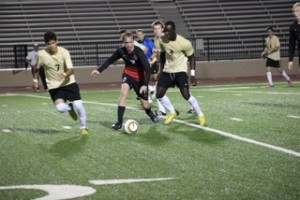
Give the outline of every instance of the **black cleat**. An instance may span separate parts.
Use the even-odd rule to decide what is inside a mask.
[[[118,130],[122,128],[122,125],[118,122],[116,122],[116,123],[112,125],[112,128],[116,130]]]
[[[158,110],[156,110],[155,113],[156,116],[166,116],[166,113]]]
[[[196,111],[192,108],[188,110],[187,113],[192,114],[196,113]]]

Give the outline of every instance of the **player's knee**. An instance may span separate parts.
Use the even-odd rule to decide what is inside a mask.
[[[56,107],[57,111],[62,113],[67,111],[65,110],[67,109],[65,104],[64,103],[60,103],[56,105]]]
[[[158,99],[163,97],[165,95],[163,93],[159,92],[156,93],[156,98]]]
[[[182,95],[185,100],[189,100],[189,99],[191,95],[189,94],[184,94]]]

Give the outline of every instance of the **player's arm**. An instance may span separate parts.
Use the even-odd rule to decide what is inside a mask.
[[[122,52],[122,48],[120,48],[116,50],[115,53],[112,54],[101,66],[96,69],[95,69],[91,72],[91,76],[92,75],[94,76],[99,74],[101,73],[106,69],[112,64],[122,57],[121,54],[122,56],[121,50]]]
[[[166,53],[165,52],[161,52],[160,55],[160,65],[161,63],[160,69],[161,67],[160,71],[162,72],[164,68],[166,61]]]
[[[148,86],[150,80],[151,72],[151,67],[146,57],[141,51],[137,51],[137,54],[141,62],[142,66],[144,69],[146,73],[145,80],[144,78],[143,85]]]
[[[189,65],[190,71],[190,77],[192,85],[195,86],[197,85],[197,81],[195,77],[195,64],[196,66],[195,57],[193,53],[192,55],[188,56]]]
[[[64,60],[66,68],[63,73],[62,72],[59,76],[59,81],[62,81],[69,78],[70,76],[74,74],[74,70],[73,65],[70,54],[67,50],[65,53],[64,51],[63,57],[64,55]]]
[[[296,37],[294,33],[293,27],[291,25],[290,29],[289,38],[289,57],[288,68],[291,70],[293,67],[293,60],[295,52],[296,42]]]

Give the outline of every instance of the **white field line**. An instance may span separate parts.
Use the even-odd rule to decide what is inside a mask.
[[[288,115],[289,118],[300,119],[300,116],[290,115]]]
[[[132,183],[145,182],[162,181],[177,179],[173,177],[168,177],[166,178],[155,178],[139,179],[120,179],[104,180],[90,180],[89,183],[96,185],[102,185],[117,184]]]
[[[240,141],[252,144],[270,149],[275,150],[279,152],[291,155],[298,157],[300,157],[300,152],[295,151],[281,147],[262,142],[251,139],[244,137],[236,135],[232,133],[227,132],[220,130],[208,127],[205,127],[195,124],[176,119],[174,119],[174,122],[187,125],[188,126],[201,129],[210,132],[214,133],[230,138]],[[83,101],[84,103],[89,104],[99,105],[112,106],[116,107],[118,105],[116,104],[105,103],[95,102]],[[14,96],[25,96],[39,98],[46,98],[50,99],[51,98],[47,97],[32,95],[23,94],[17,95],[17,94]],[[130,109],[135,111],[144,112],[142,111],[132,107],[126,107],[126,109]],[[164,118],[166,117],[162,117],[160,118]]]

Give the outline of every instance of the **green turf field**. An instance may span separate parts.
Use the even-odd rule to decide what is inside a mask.
[[[137,135],[130,136],[109,127],[116,121],[116,107],[120,90],[87,90],[81,91],[87,113],[90,134],[87,138],[80,136],[78,122],[74,122],[67,113],[61,114],[56,111],[47,93],[0,94],[0,171],[0,199],[7,200],[16,199],[20,200],[35,199],[86,199],[99,200],[134,199],[169,200],[210,199],[247,200],[251,199],[272,200],[300,200],[300,83],[295,81],[295,87],[290,88],[284,83],[277,83],[274,89],[265,88],[265,83],[199,86],[191,88],[192,93],[198,100],[208,120],[208,127],[204,128],[197,125],[197,116],[186,113],[190,106],[181,97],[177,89],[171,89],[167,93],[176,108],[181,112],[177,119],[170,125],[163,125],[163,117],[158,124],[153,124],[141,108],[132,91],[130,95],[124,119],[135,119],[140,123]],[[152,109],[156,109],[155,100]]]

